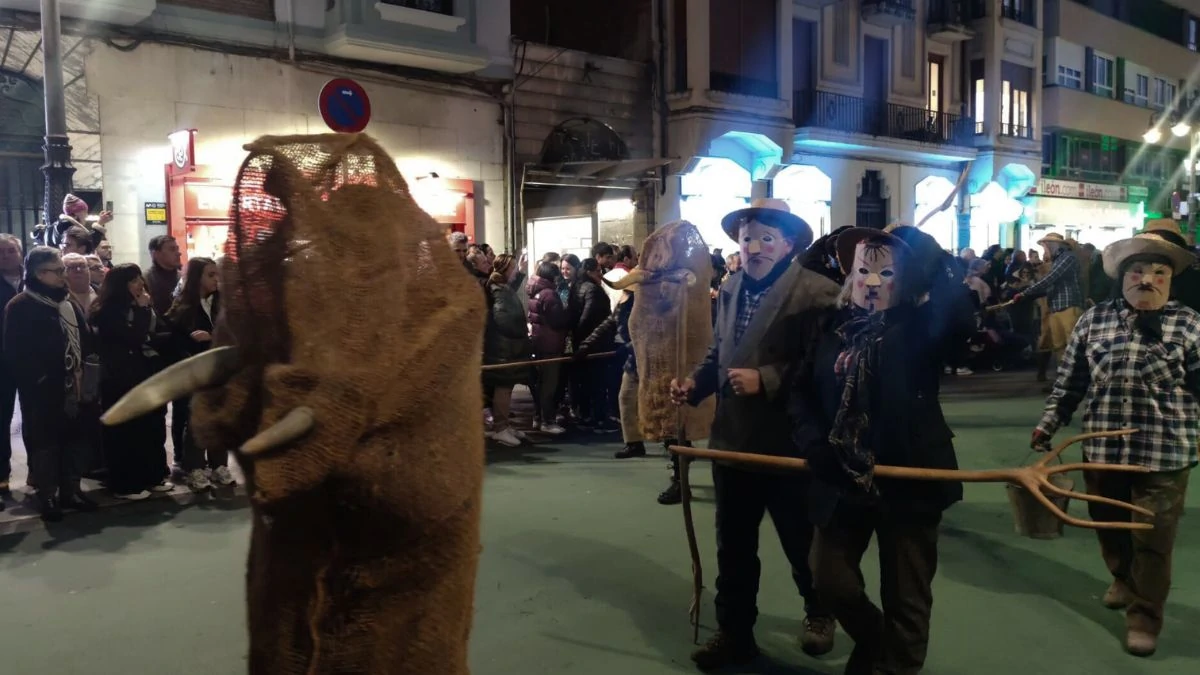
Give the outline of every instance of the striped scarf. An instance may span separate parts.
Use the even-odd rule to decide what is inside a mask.
[[[32,298],[43,304],[57,309],[65,343],[64,366],[65,411],[70,418],[77,416],[80,399],[82,372],[82,352],[80,330],[74,304],[68,299],[58,301],[27,288],[26,293]]]

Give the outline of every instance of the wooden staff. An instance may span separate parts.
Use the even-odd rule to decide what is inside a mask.
[[[689,475],[692,457],[678,452],[678,457],[681,504],[684,515],[685,527],[689,548],[693,563],[692,568],[693,582],[692,597],[689,613],[693,628],[693,644],[699,644],[699,622],[703,580],[699,552],[691,506],[691,496]],[[694,274],[689,274],[680,286],[681,303],[678,317],[675,368],[677,380],[682,383],[686,379],[690,365],[687,361],[686,343],[688,330],[687,317],[689,287],[695,284],[698,280]],[[687,409],[683,406],[677,406],[676,425],[676,438],[679,443],[687,442]]]
[[[989,312],[994,312],[1009,308],[1015,304],[1015,300],[1011,300],[1004,302],[987,307],[982,311]]]
[[[962,190],[966,183],[969,172],[973,164],[973,160],[967,163],[962,171],[954,189],[946,199],[935,209],[931,211],[919,222],[914,226],[918,229],[926,222],[935,215],[949,208],[953,205],[954,200]]]
[[[1098,522],[1074,518],[1059,509],[1043,492],[1120,507],[1148,517],[1153,517],[1155,513],[1136,505],[1100,496],[1066,490],[1049,482],[1050,475],[1077,470],[1140,473],[1149,473],[1147,467],[1088,463],[1061,464],[1053,467],[1047,465],[1070,446],[1089,439],[1127,436],[1138,432],[1133,429],[1080,434],[1066,439],[1031,466],[1005,469],[975,471],[885,466],[874,466],[875,476],[897,479],[969,482],[1003,482],[1022,486],[1055,516],[1068,525],[1092,529],[1153,530],[1152,523],[1118,522]],[[694,641],[698,642],[701,565],[688,493],[690,459],[700,458],[789,470],[809,471],[808,461],[802,459],[709,449],[672,446],[668,450],[680,456],[680,482],[683,489],[684,519],[693,571],[693,594],[689,613],[694,629]]]
[[[593,354],[582,357],[575,357],[571,356],[529,360],[489,365],[482,366],[481,370],[486,371],[498,370],[510,368],[536,366],[576,361],[581,360],[588,360],[613,357],[617,353],[613,351]]]

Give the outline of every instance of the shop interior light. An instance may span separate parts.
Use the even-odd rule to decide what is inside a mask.
[[[1177,137],[1185,137],[1192,130],[1188,123],[1182,121],[1171,127],[1172,134]]]

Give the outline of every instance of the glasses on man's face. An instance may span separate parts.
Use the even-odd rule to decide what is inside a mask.
[[[58,276],[62,276],[66,273],[66,268],[62,266],[56,267],[45,267],[41,268],[38,272],[40,274],[44,273],[53,275]]]
[[[103,271],[103,267],[99,265],[95,265],[97,266],[89,266],[87,269],[91,272],[99,272]]]
[[[86,272],[89,268],[84,265],[70,265],[65,268],[68,273],[73,273]]]

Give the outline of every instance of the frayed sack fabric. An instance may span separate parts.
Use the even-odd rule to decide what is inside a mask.
[[[238,448],[254,515],[247,578],[250,673],[257,675],[356,673],[375,675],[463,675],[468,673],[467,648],[480,543],[479,520],[484,459],[480,375],[484,312],[479,290],[445,242],[443,228],[417,206],[394,163],[380,146],[364,135],[263,137],[250,144],[235,186],[229,236],[221,266],[223,296],[212,349],[169,369],[105,413],[108,425],[168,397],[193,390],[192,421],[200,446]]]

